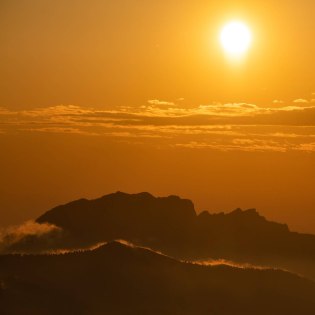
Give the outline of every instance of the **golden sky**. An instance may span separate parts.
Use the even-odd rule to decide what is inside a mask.
[[[132,192],[147,191],[159,195],[177,194],[194,200],[197,210],[226,211],[239,207],[255,207],[268,218],[288,223],[293,229],[315,233],[315,18],[315,2],[311,0],[244,1],[138,0],[3,0],[0,4],[0,148],[0,219],[3,225],[19,222],[38,215],[52,206],[75,198],[94,197],[117,190]],[[241,64],[233,65],[226,59],[219,41],[220,31],[226,23],[235,19],[244,21],[250,29],[253,37],[250,49]]]
[[[1,105],[17,108],[51,106],[62,104],[72,104],[93,106],[140,105],[153,98],[172,100],[183,98],[191,105],[216,101],[225,102],[249,102],[261,105],[271,104],[274,99],[289,101],[300,98],[307,98],[315,89],[315,76],[313,58],[315,51],[314,33],[315,25],[315,4],[313,0],[219,1],[163,0],[159,1],[127,0],[106,1],[96,0],[2,0],[0,6],[0,36],[1,40],[0,63]],[[235,18],[247,21],[254,34],[254,42],[246,63],[241,69],[234,71],[225,63],[218,41],[218,33],[226,22]]]

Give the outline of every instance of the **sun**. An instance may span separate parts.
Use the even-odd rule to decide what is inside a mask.
[[[222,46],[224,50],[228,55],[237,57],[243,55],[247,52],[250,47],[252,40],[252,34],[250,28],[244,23],[240,21],[232,21],[224,26],[220,34],[220,41]]]

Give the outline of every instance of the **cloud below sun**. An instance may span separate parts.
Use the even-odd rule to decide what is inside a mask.
[[[125,141],[129,143],[169,146],[179,149],[203,149],[207,150],[261,152],[267,151],[282,152],[294,151],[299,152],[315,152],[315,107],[310,102],[294,101],[292,106],[286,106],[281,102],[277,100],[278,107],[261,107],[254,104],[242,103],[216,103],[191,107],[182,107],[176,103],[154,99],[149,101],[146,105],[135,107],[123,106],[110,110],[103,110],[72,105],[62,105],[45,108],[39,108],[30,110],[12,111],[0,107],[0,132],[1,136],[16,134],[41,133],[50,134],[61,134],[104,137],[112,141]]]

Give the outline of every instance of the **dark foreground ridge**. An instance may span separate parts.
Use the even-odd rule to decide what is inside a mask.
[[[304,275],[315,280],[315,236],[291,232],[286,225],[268,221],[254,209],[243,211],[239,209],[227,214],[211,214],[205,211],[197,216],[192,201],[173,196],[162,198],[156,198],[149,193],[131,194],[118,192],[93,200],[82,199],[55,208],[47,212],[36,220],[40,223],[50,223],[62,228],[64,232],[64,236],[61,241],[63,245],[78,247],[118,239],[123,239],[135,244],[149,247],[176,258],[190,260],[213,258],[214,259],[223,259],[282,268]]]
[[[191,315],[217,314],[222,315],[253,315],[288,315],[292,314],[311,315],[315,314],[315,283],[284,271],[269,270],[242,269],[226,266],[203,266],[181,262],[146,249],[127,246],[117,242],[112,242],[95,250],[57,255],[0,255],[0,314],[30,314],[34,315],[71,314],[97,314],[122,315],[129,314],[172,315],[176,314]]]

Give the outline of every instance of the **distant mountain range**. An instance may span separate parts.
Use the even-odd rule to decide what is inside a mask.
[[[286,225],[268,221],[254,209],[246,210],[237,209],[230,213],[211,214],[205,211],[197,215],[192,201],[173,196],[157,198],[148,193],[132,194],[118,192],[93,200],[81,199],[52,209],[38,218],[36,222],[53,224],[63,229],[63,235],[53,242],[49,239],[49,246],[75,248],[85,247],[101,242],[106,242],[121,239],[128,241],[136,245],[148,247],[178,259],[191,260],[224,259],[237,262],[281,268],[315,279],[315,235],[302,234],[290,231]],[[31,238],[14,245],[15,250],[32,247],[41,249],[40,239]]]
[[[192,201],[173,196],[157,198],[148,193],[132,194],[118,192],[93,200],[82,199],[53,208],[42,215],[35,221],[3,235],[0,244],[0,314],[47,315],[57,314],[96,315],[102,314],[115,315],[204,315],[208,314],[219,315],[315,315],[315,236],[291,232],[286,225],[268,221],[254,209],[244,211],[237,209],[229,213],[211,214],[205,211],[197,215]]]
[[[58,315],[96,315],[100,314],[117,315],[204,315],[208,314],[219,315],[315,315],[315,283],[284,271],[274,270],[244,269],[227,266],[205,266],[182,262],[143,248],[132,247],[116,242],[112,242],[92,250],[56,255],[0,255],[0,313],[6,315]],[[168,199],[160,199],[158,203],[172,202],[191,207],[191,203],[172,197]],[[147,194],[128,198],[151,198]],[[106,198],[117,198],[120,194]]]

